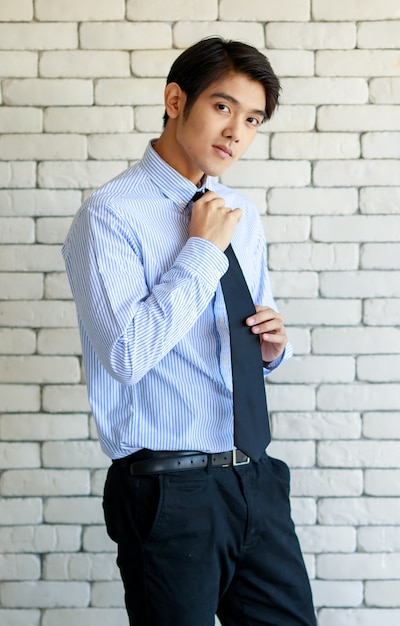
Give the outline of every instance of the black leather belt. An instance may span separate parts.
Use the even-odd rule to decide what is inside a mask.
[[[127,457],[113,462],[128,467],[131,475],[156,474],[166,472],[173,472],[194,469],[207,468],[209,465],[215,467],[231,467],[243,465],[250,463],[250,458],[239,450],[235,450],[218,453],[207,453],[188,451],[160,451],[142,450]]]

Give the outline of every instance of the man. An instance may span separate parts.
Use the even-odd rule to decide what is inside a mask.
[[[164,131],[148,146],[142,160],[93,194],[77,214],[62,250],[77,309],[89,398],[104,452],[113,460],[105,485],[104,508],[108,534],[118,545],[118,563],[124,584],[130,626],[212,626],[216,613],[224,626],[313,626],[315,621],[308,579],[290,516],[288,467],[282,462],[268,457],[262,440],[259,454],[240,449],[236,427],[240,381],[235,381],[234,332],[228,330],[241,295],[228,307],[228,287],[224,281],[238,259],[239,269],[233,284],[246,280],[253,302],[239,324],[256,347],[260,365],[250,378],[267,374],[290,356],[291,348],[271,293],[265,259],[265,243],[258,213],[249,200],[214,181],[247,150],[262,123],[270,118],[278,102],[280,84],[266,58],[252,46],[211,37],[190,47],[172,65],[165,91]],[[243,437],[252,436],[252,410],[247,411]],[[261,430],[269,433],[264,396]],[[235,361],[247,362],[247,352],[240,352]]]

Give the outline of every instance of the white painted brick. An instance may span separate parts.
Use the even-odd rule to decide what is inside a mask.
[[[360,194],[360,210],[364,213],[375,214],[383,213],[398,214],[400,203],[400,187],[385,188],[379,187],[376,188],[372,187],[370,188],[361,189]]]
[[[361,582],[345,581],[346,582],[334,581],[329,581],[313,580],[311,583],[314,605],[316,607],[333,607],[340,606],[345,607],[358,606],[362,604],[363,598],[363,586]],[[339,626],[339,624],[334,625]]]
[[[5,78],[24,77],[36,77],[38,74],[38,53],[27,51],[0,51],[0,75]]]
[[[83,547],[85,551],[97,553],[115,553],[116,549],[116,544],[108,537],[105,525],[97,525],[93,526],[84,527],[83,536]]]
[[[40,387],[36,385],[13,385],[0,384],[0,412],[38,411],[40,406]]]
[[[357,37],[356,25],[351,23],[319,23],[317,22],[305,23],[298,22],[286,23],[273,22],[266,25],[266,41],[269,48],[298,49],[308,49],[312,50],[325,49],[339,49],[354,48],[356,44],[356,35]]]
[[[252,159],[256,160],[259,159],[261,160],[269,158],[269,134],[263,133],[258,133],[249,147],[246,151],[241,158],[244,159]]]
[[[292,497],[291,500],[292,517],[296,525],[307,524],[314,524],[316,521],[316,504],[315,499],[311,498],[306,498]]]
[[[400,442],[382,441],[378,443],[371,441],[326,441],[324,442],[319,442],[317,448],[318,466],[364,468],[369,467],[386,468],[397,467],[400,449]]]
[[[64,133],[93,133],[97,132],[101,133],[114,132],[116,133],[130,131],[133,129],[133,111],[131,107],[58,107],[46,109],[44,119],[44,128],[46,132]]]
[[[281,104],[314,104],[318,105],[329,104],[360,104],[368,102],[368,87],[367,80],[362,78],[329,78],[312,77],[308,78],[283,78],[281,82],[282,89]]]
[[[349,20],[372,20],[395,19],[400,17],[400,8],[396,0],[383,0],[378,3],[374,0],[365,0],[361,3],[357,0],[338,0],[333,4],[328,3],[324,0],[313,0],[312,14],[314,19],[346,21]]]
[[[6,271],[26,271],[30,272],[58,270],[64,270],[63,263],[59,248],[55,246],[37,245],[10,245],[0,247],[0,266]]]
[[[40,559],[35,555],[11,555],[0,555],[0,580],[5,581],[39,579],[40,575]]]
[[[282,77],[301,77],[314,76],[314,53],[310,51],[300,50],[301,51],[283,50],[274,50],[270,49],[261,51],[266,55],[277,76]]]
[[[46,51],[42,53],[39,63],[40,77],[57,78],[61,77],[80,78],[121,77],[130,76],[129,65],[129,56],[128,52],[120,51],[100,51],[75,50],[71,51]]]
[[[275,112],[271,120],[269,120],[261,130],[268,132],[304,132],[313,130],[315,126],[316,114],[315,106],[307,105],[281,105]]]
[[[292,216],[298,214],[313,215],[324,214],[322,215],[347,214],[355,213],[358,208],[358,193],[356,189],[347,188],[343,189],[337,188],[320,188],[286,189],[273,189],[268,192],[268,212],[274,214],[286,214]]]
[[[314,298],[318,296],[318,275],[314,272],[279,272],[275,271],[270,273],[270,278],[273,292],[277,298],[293,297],[296,298]]]
[[[34,582],[8,583],[3,583],[0,589],[0,597],[5,607],[39,608],[60,607],[83,607],[88,606],[90,598],[90,587],[88,583],[80,582],[52,582],[36,581]]]
[[[295,3],[286,0],[282,0],[278,3],[267,3],[262,0],[256,0],[252,3],[251,14],[253,21],[308,21],[310,16],[310,4],[308,0],[299,0]],[[220,0],[220,12],[219,17],[223,20],[241,20],[245,21],[249,19],[248,7],[241,2],[232,2],[232,0]]]
[[[356,533],[355,529],[349,527],[331,526],[304,526],[297,529],[297,534],[303,551],[307,553],[314,553],[337,552],[339,553],[354,552],[356,548]]]
[[[314,171],[314,181],[317,186],[325,186],[329,185],[342,187],[358,185],[359,186],[388,186],[397,184],[400,174],[400,164],[399,160],[374,160],[370,160],[324,161],[320,161],[315,164]]]
[[[351,296],[360,298],[371,297],[400,297],[400,272],[368,271],[361,271],[359,272],[349,272],[344,276],[334,272],[324,273],[320,276],[320,287],[321,295],[327,297],[349,297]]]
[[[400,439],[400,420],[397,412],[389,413],[391,412],[366,412],[363,417],[363,436],[368,438],[379,439]]]
[[[365,356],[357,358],[357,377],[359,380],[363,380],[371,382],[391,382],[400,381],[400,355],[396,354],[397,355],[375,356]]]
[[[44,520],[48,523],[81,524],[101,524],[104,520],[101,498],[92,497],[66,498],[48,498],[44,504]]]
[[[370,99],[372,103],[393,104],[400,102],[400,78],[394,77],[388,77],[386,78],[373,78],[369,83]]]
[[[386,553],[393,552],[397,553],[400,552],[400,527],[396,526],[388,526],[386,525],[381,527],[365,526],[361,526],[358,530],[358,536],[359,550],[367,552],[382,552]]]
[[[398,575],[400,560],[400,554],[354,554],[347,555],[341,554],[333,555],[323,554],[317,557],[317,572],[320,577],[328,579],[342,579],[346,580],[365,579],[385,579],[396,578]]]
[[[308,385],[286,385],[281,384],[277,385],[268,385],[268,404],[271,411],[311,411],[315,409],[315,391]]]
[[[388,242],[393,241],[400,241],[400,216],[371,216],[358,215],[354,216],[329,216],[331,217],[319,216],[313,218],[312,225],[312,236],[314,240],[321,241],[366,242],[370,241],[374,242],[381,241]]]
[[[86,581],[99,580],[120,580],[120,576],[116,561],[114,554],[89,554],[87,553],[73,554],[49,554],[44,557],[43,568],[43,578],[52,580],[82,580]]]
[[[400,611],[396,610],[362,609],[322,609],[319,613],[319,626],[353,626],[356,624],[362,626],[375,626],[381,624],[387,626],[398,626],[400,619]]]
[[[19,0],[17,4],[14,0],[2,0],[0,7],[0,20],[8,22],[9,21],[30,21],[33,16],[33,0]]]
[[[314,497],[329,496],[340,497],[349,496],[360,496],[363,492],[363,476],[361,470],[303,469],[294,469],[291,474],[291,494],[297,496],[310,496]]]
[[[56,551],[62,551],[66,552],[80,550],[80,545],[81,527],[64,525],[60,526],[47,525],[7,527],[0,528],[0,545],[3,552],[25,552],[46,553]],[[24,604],[24,606],[36,606],[34,605]],[[16,606],[11,603],[6,606]]]
[[[305,354],[309,354],[311,351],[311,338],[309,330],[304,328],[295,328],[292,326],[289,331],[289,338],[294,350],[295,355]]]
[[[361,328],[344,327],[342,328],[317,328],[312,331],[312,338],[313,352],[317,354],[370,354],[378,351],[381,354],[389,354],[397,351],[400,339],[400,330],[395,328]]]
[[[111,134],[92,135],[88,139],[88,150],[89,158],[109,160],[116,159],[139,160],[142,156],[147,145],[152,136],[141,133],[129,133],[123,134],[121,133],[117,135]]]
[[[94,495],[102,496],[103,494],[105,481],[107,476],[108,468],[103,468],[105,469],[94,470],[91,475],[91,493]]]
[[[97,582],[92,585],[91,602],[92,607],[125,607],[124,598],[124,590],[121,582]]]
[[[69,383],[79,382],[81,378],[79,361],[76,357],[40,356],[16,356],[0,357],[0,378],[6,383]]]
[[[20,443],[0,442],[0,467],[4,469],[27,467],[35,468],[40,466],[40,447],[35,443]]]
[[[182,51],[173,49],[171,50],[137,51],[131,52],[131,68],[133,76],[149,78],[150,77],[163,77],[167,76],[170,68],[175,60]]]
[[[367,269],[400,269],[400,244],[376,244],[372,243],[370,244],[366,244],[361,247],[360,262],[361,260],[361,267]]]
[[[22,108],[21,107],[9,107],[0,108],[0,133],[37,133],[42,131],[42,113],[39,109],[30,107]]]
[[[323,159],[351,159],[360,157],[360,141],[358,135],[354,134],[332,133],[280,133],[274,135],[271,142],[271,156],[276,159],[308,159],[312,160]]]
[[[5,329],[0,329],[0,354],[32,354],[36,348],[36,336],[33,331],[26,329],[19,329],[7,328]]]
[[[400,580],[396,581],[367,581],[365,585],[365,602],[367,606],[382,607],[400,607]]]
[[[88,416],[83,414],[49,415],[44,413],[34,414],[4,415],[0,416],[0,432],[2,439],[9,441],[17,440],[32,441],[40,441],[78,439],[86,439],[88,436]]]
[[[107,467],[110,463],[108,458],[103,453],[98,442],[82,441],[76,441],[72,442],[48,442],[43,444],[42,451],[43,467],[54,467],[94,468]]]
[[[36,231],[36,240],[38,243],[49,244],[62,244],[64,241],[72,221],[72,218],[41,218],[36,221],[37,226]]]
[[[306,216],[292,216],[288,217],[264,216],[262,221],[267,240],[269,244],[273,242],[296,242],[308,240],[310,234],[311,220]]]
[[[350,412],[342,413],[325,412],[327,413],[298,413],[294,414],[288,413],[275,413],[271,416],[273,437],[277,439],[356,439],[360,437],[361,433],[361,419],[359,414]]]
[[[362,106],[352,105],[331,105],[321,106],[318,111],[317,120],[317,128],[321,131],[357,131],[361,132],[372,131],[388,131],[400,129],[400,113],[398,107],[391,105],[379,105],[371,104]]]
[[[301,187],[310,184],[310,164],[305,161],[292,162],[286,161],[257,161],[244,160],[244,161],[235,163],[226,173],[222,175],[221,180],[224,184],[239,187],[238,183],[242,186],[260,186],[261,181],[266,187],[279,186]]]
[[[64,385],[60,386],[54,385],[49,386],[44,386],[43,393],[42,403],[44,411],[60,413],[79,412],[88,412],[90,408],[88,403],[86,387],[85,385]]]
[[[20,162],[4,163],[0,162],[0,186],[3,187],[19,188],[24,187],[35,187],[36,183],[36,163],[27,161],[25,162]],[[3,212],[2,210],[2,215],[6,215]]]
[[[69,283],[67,277],[65,273],[52,273],[46,275],[45,280],[45,299],[57,299],[68,300],[72,299],[72,296]]]
[[[396,469],[392,470],[367,470],[365,472],[365,494],[373,496],[400,496],[400,470]]]
[[[270,244],[268,247],[268,265],[271,270],[288,270],[292,269],[312,271],[313,270],[342,270],[357,269],[359,260],[358,246],[354,244],[329,244],[307,243],[299,243],[281,244]]]
[[[3,213],[12,216],[42,216],[51,215],[64,216],[66,215],[73,216],[82,203],[82,192],[74,190],[60,190],[56,191],[45,189],[33,189],[29,190],[20,189],[12,190],[0,191],[0,201]],[[11,241],[4,243],[13,243]]]
[[[165,80],[157,78],[132,78],[126,79],[102,79],[98,81],[95,86],[95,103],[99,105],[158,105],[163,104],[163,97],[165,84]]]
[[[134,108],[135,114],[135,130],[142,132],[161,134],[163,123],[162,119],[164,111],[164,106],[138,106]]]
[[[72,23],[70,24],[43,24],[32,22],[28,24],[23,23],[12,25],[0,24],[0,49],[13,49],[17,47],[22,50],[45,50],[70,49],[77,48],[78,42],[77,25]],[[18,47],[15,43],[18,42]]]
[[[37,352],[40,354],[68,354],[81,355],[81,347],[79,333],[77,329],[58,329],[45,329],[39,330],[37,340]]]
[[[309,467],[315,465],[315,443],[310,441],[305,442],[277,441],[273,441],[268,447],[268,455],[277,458],[282,459],[291,467]]]
[[[67,105],[91,105],[93,102],[93,81],[81,79],[60,79],[28,78],[19,80],[7,80],[3,81],[3,96],[5,104],[16,105],[46,106]]]
[[[294,324],[310,326],[317,325],[337,325],[341,326],[345,325],[358,324],[361,320],[362,315],[361,306],[361,302],[356,300],[340,300],[320,299],[288,300],[283,300],[278,302],[279,309],[282,314],[286,324]],[[325,347],[322,341],[319,347]],[[328,337],[332,331],[328,330]]]
[[[216,20],[218,16],[218,4],[217,0],[193,0],[189,3],[178,0],[170,0],[166,6],[164,0],[152,0],[152,2],[147,4],[137,0],[127,0],[127,16],[128,20],[139,21],[154,21],[156,15],[159,20],[166,21],[191,20]]]
[[[112,161],[108,162],[84,161],[80,161],[58,162],[57,161],[40,163],[38,167],[38,174],[39,186],[45,188],[56,188],[65,189],[88,188],[92,189],[100,186],[126,169],[128,165],[127,161]]]
[[[10,470],[3,472],[0,478],[0,493],[6,496],[55,496],[78,495],[87,495],[90,491],[90,478],[88,470],[76,470],[72,469],[66,470],[30,469],[32,470]]]
[[[48,134],[20,134],[16,135],[6,134],[0,137],[0,148],[3,160],[23,160],[27,159],[50,160],[58,160],[85,159],[87,155],[86,144],[86,138],[80,135],[70,134]]]
[[[371,325],[400,325],[400,303],[399,299],[372,299],[370,300],[366,299],[364,306],[364,323]]]
[[[191,22],[180,20],[173,25],[173,41],[176,48],[187,48],[199,40],[208,36],[211,34],[225,38],[247,42],[259,49],[264,46],[264,32],[263,25],[258,23],[246,21],[242,22],[216,21],[206,22]],[[142,23],[141,27],[145,26]]]
[[[317,407],[322,410],[347,410],[350,406],[355,410],[393,410],[398,409],[400,402],[400,384],[381,384],[377,383],[373,385],[364,384],[346,385],[321,385],[317,393]]]
[[[1,525],[12,525],[39,524],[43,520],[42,511],[42,500],[38,498],[0,498],[1,518]]]
[[[171,47],[172,39],[171,28],[169,24],[156,22],[144,23],[112,22],[101,23],[97,18],[95,22],[85,22],[80,25],[79,36],[80,34],[80,47],[83,49],[92,49],[99,50],[103,49],[128,50],[168,48]],[[196,24],[196,31],[199,29]]]
[[[28,244],[34,242],[35,228],[35,224],[33,220],[28,218],[0,218],[0,244]],[[0,203],[1,201],[1,192],[0,194]]]
[[[390,48],[398,48],[398,44],[400,37],[400,23],[397,21],[382,21],[380,22],[367,22],[358,24],[357,39],[357,44],[358,48],[375,48],[381,48],[385,49]]]
[[[400,132],[377,132],[375,133],[366,133],[362,138],[362,154],[364,158],[400,158]]]
[[[55,22],[60,21],[92,21],[115,20],[124,19],[125,11],[124,0],[115,0],[111,3],[107,0],[70,0],[66,3],[50,3],[46,0],[35,0],[35,15],[38,20]]]
[[[4,294],[3,297],[4,300],[22,300],[28,298],[34,300],[41,299],[43,295],[43,278],[42,274],[32,274],[8,273],[0,273],[0,293]]]
[[[118,626],[128,626],[128,618],[125,609],[87,608],[79,609],[48,609],[44,611],[41,626],[70,626],[73,624],[85,624],[85,626],[114,626],[118,623]]]
[[[343,382],[350,382],[355,380],[355,363],[354,359],[350,357],[318,356],[304,356],[302,357],[294,357],[287,362],[283,368],[279,368],[268,377],[272,382],[297,383]]]

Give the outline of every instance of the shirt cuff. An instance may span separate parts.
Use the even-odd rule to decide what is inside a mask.
[[[226,272],[229,266],[229,262],[224,252],[210,241],[197,237],[190,237],[176,259],[176,263],[185,265],[197,274],[215,291],[221,278]]]
[[[289,341],[286,345],[284,350],[280,356],[276,359],[270,362],[263,362],[265,376],[269,374],[275,369],[283,362],[287,360],[293,356],[293,347]]]

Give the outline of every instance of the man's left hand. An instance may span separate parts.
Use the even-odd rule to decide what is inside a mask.
[[[265,363],[271,362],[278,358],[284,350],[288,340],[282,316],[270,307],[255,305],[256,313],[246,319],[246,324],[251,328],[251,332],[260,336],[262,358]]]

